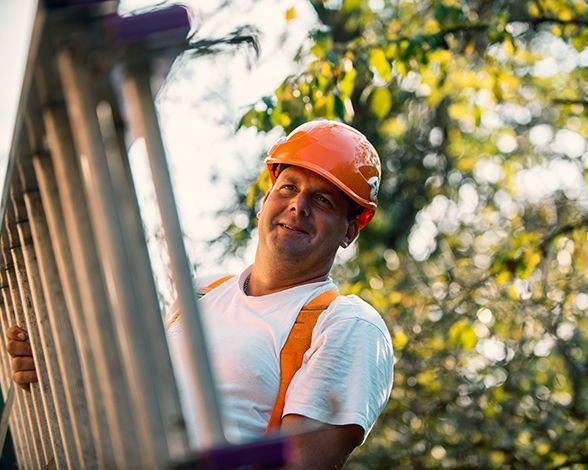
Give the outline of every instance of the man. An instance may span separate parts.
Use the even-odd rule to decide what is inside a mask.
[[[354,448],[363,442],[388,399],[392,384],[393,353],[389,334],[382,319],[374,309],[356,296],[339,296],[329,274],[338,249],[347,247],[375,214],[380,176],[380,163],[376,151],[363,135],[347,125],[330,121],[313,121],[299,127],[270,150],[266,161],[273,185],[265,197],[259,214],[258,243],[254,264],[238,276],[229,279],[216,277],[198,280],[207,293],[200,300],[203,319],[228,436],[232,440],[255,439],[271,428],[294,432],[321,427],[321,433],[303,434],[296,438],[295,466],[299,468],[340,468]],[[194,393],[184,380],[184,338],[180,313],[171,307],[166,320],[170,350],[190,434],[195,439],[197,418],[189,397]],[[13,356],[14,381],[25,386],[34,378],[34,366],[29,351],[16,336],[16,330],[10,330],[8,348]],[[314,309],[316,323],[309,333],[309,347],[300,352],[300,364],[290,365],[292,377],[285,380],[285,352],[293,344],[306,314]],[[316,308],[316,299],[328,297],[326,304]]]

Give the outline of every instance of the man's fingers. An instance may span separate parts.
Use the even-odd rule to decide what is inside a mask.
[[[6,349],[11,356],[12,376],[15,383],[25,390],[30,391],[30,383],[38,381],[31,347],[27,341],[28,337],[26,331],[16,325],[12,325],[6,330],[5,335],[7,339]]]
[[[28,337],[28,336],[25,330],[16,325],[12,325],[7,329],[5,334],[8,340],[10,340],[25,341]]]
[[[28,342],[13,340],[9,340],[6,346],[6,349],[9,354],[13,356],[32,356],[32,350],[30,345]]]
[[[30,356],[17,356],[12,358],[12,368],[13,372],[30,371],[35,371],[34,359]]]
[[[38,381],[36,372],[33,369],[28,371],[21,371],[13,373],[13,380],[20,386],[28,390],[28,385],[33,382],[37,382]]]

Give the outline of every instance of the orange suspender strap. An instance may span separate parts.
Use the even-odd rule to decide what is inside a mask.
[[[199,296],[203,296],[208,293],[215,288],[219,286],[225,282],[235,277],[235,275],[227,275],[216,280],[207,286],[203,288],[198,289]]]
[[[216,280],[207,286],[203,288],[198,288],[198,295],[200,298],[212,290],[235,276],[233,275],[227,275]],[[167,331],[175,322],[176,322],[180,315],[180,311],[178,307],[169,320],[167,320],[165,327]]]
[[[284,409],[286,392],[296,372],[301,368],[304,354],[310,348],[313,330],[320,314],[339,296],[339,292],[335,290],[329,290],[320,294],[304,306],[299,313],[280,354],[280,384],[279,389],[273,409],[265,433],[279,429],[282,419],[282,414]]]

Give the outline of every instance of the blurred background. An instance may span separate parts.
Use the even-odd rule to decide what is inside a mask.
[[[259,56],[252,47],[228,47],[215,54],[182,57],[157,99],[188,247],[197,271],[237,271],[253,261],[257,204],[268,187],[267,173],[259,174],[265,151],[275,139],[311,118],[344,120],[365,133],[379,151],[383,166],[380,208],[357,242],[340,257],[333,274],[344,292],[358,294],[380,310],[392,334],[396,356],[393,396],[367,443],[355,452],[347,468],[585,468],[588,463],[588,108],[588,4],[582,0],[430,0],[257,0],[189,2],[194,14],[194,38],[220,38],[231,33],[250,32],[258,37]],[[158,278],[163,306],[174,296],[160,244],[162,236],[140,141],[130,149]],[[19,7],[2,1],[0,9],[1,41],[7,80],[20,71],[14,40],[5,37]],[[32,7],[14,32],[25,44]],[[153,6],[152,2],[122,1],[121,12]],[[3,134],[9,126],[8,104],[0,118]],[[9,137],[0,141],[0,158],[6,155]]]

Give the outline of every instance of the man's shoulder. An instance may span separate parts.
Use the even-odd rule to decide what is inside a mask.
[[[194,280],[197,296],[201,298],[200,290],[208,287],[212,284],[220,279],[234,275],[231,273],[209,273],[202,275],[197,275]],[[179,308],[179,302],[177,298],[165,309],[164,318],[166,324],[166,328],[169,328],[177,319],[180,313]]]
[[[358,323],[359,322],[368,324],[379,330],[385,336],[389,336],[389,331],[381,315],[373,306],[361,298],[355,295],[340,295],[333,301],[328,310],[324,312],[324,316],[325,328],[335,323],[351,321]]]
[[[218,272],[214,273],[210,273],[200,274],[195,277],[195,285],[197,289],[205,288],[209,286],[215,282],[223,278],[230,276],[236,276],[235,273],[225,272]]]

